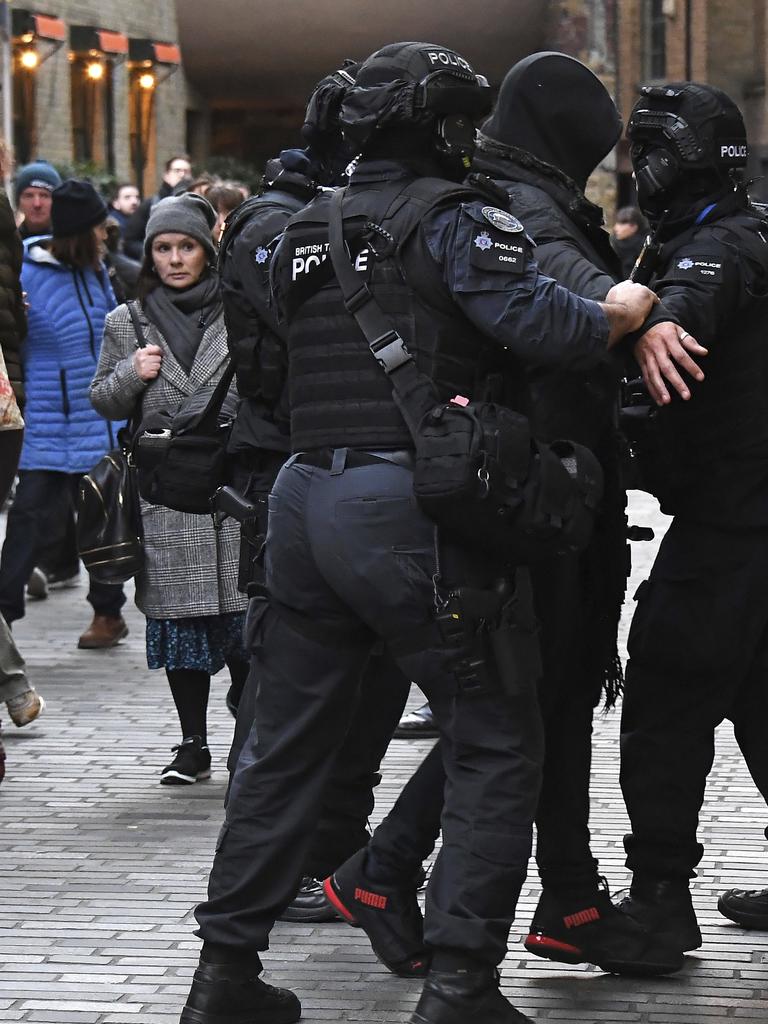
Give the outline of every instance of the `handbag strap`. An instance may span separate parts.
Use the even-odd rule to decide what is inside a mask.
[[[142,348],[147,346],[147,341],[137,310],[137,303],[134,299],[126,303],[132,322],[136,336],[138,346]]]
[[[437,402],[431,380],[418,370],[416,363],[405,342],[373,295],[364,279],[355,269],[344,243],[343,230],[343,214],[344,188],[335,191],[330,200],[329,235],[329,252],[338,283],[342,292],[345,308],[353,316],[366,339],[372,354],[389,378],[397,405],[415,442],[418,436],[418,426],[425,412]]]

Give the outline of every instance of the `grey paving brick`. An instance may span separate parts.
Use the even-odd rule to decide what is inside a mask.
[[[33,680],[49,702],[44,717],[24,730],[4,728],[9,774],[0,791],[0,1020],[37,1024],[176,1024],[198,953],[190,909],[204,894],[226,786],[225,761],[233,724],[224,706],[225,675],[213,680],[210,720],[214,773],[211,782],[172,792],[158,786],[158,773],[177,739],[172,702],[163,675],[145,670],[142,616],[129,608],[130,638],[111,652],[80,652],[73,645],[91,613],[82,587],[31,605],[15,631]],[[699,832],[707,850],[692,892],[706,942],[675,979],[610,979],[594,968],[555,965],[527,955],[520,946],[540,892],[534,870],[525,884],[503,971],[503,991],[539,1024],[729,1024],[733,1021],[768,1021],[768,933],[745,932],[723,920],[716,911],[717,893],[728,886],[761,887],[768,884],[768,868],[762,829],[768,814],[745,769],[729,726],[721,728]],[[304,1003],[303,1022],[352,1021],[362,1024],[406,1024],[418,998],[419,984],[393,978],[374,958],[362,933],[342,925],[278,925],[265,960],[267,980],[294,988]],[[628,826],[618,787],[618,715],[596,718],[592,824],[595,851],[614,888],[628,884],[621,839]],[[387,758],[374,818],[379,821],[431,744],[395,741]],[[632,520],[656,527],[655,544],[633,545],[637,567],[627,591],[632,594],[650,563],[665,525],[649,499],[633,500]],[[629,617],[625,615],[621,635],[625,644]]]

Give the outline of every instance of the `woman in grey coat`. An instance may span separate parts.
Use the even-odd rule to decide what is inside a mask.
[[[98,368],[90,390],[93,407],[105,417],[118,420],[134,415],[140,405],[140,418],[160,409],[174,411],[182,400],[205,385],[215,384],[225,369],[228,352],[211,229],[217,216],[205,199],[193,194],[165,198],[155,205],[148,223],[139,286],[140,306],[137,310],[147,344],[140,349],[128,306],[122,304],[107,317]],[[240,528],[229,520],[219,532],[208,516],[182,513],[141,501],[146,566],[137,579],[137,604],[147,617],[147,655],[149,668],[165,668],[180,720],[182,740],[171,763],[162,770],[161,784],[189,784],[210,776],[211,759],[207,744],[206,715],[211,675],[228,665],[232,679],[231,693],[235,704],[248,673],[242,638],[245,598],[236,588]]]

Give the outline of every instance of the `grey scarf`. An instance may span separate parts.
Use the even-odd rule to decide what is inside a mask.
[[[190,288],[178,290],[161,285],[151,292],[145,300],[145,310],[149,319],[158,329],[178,362],[186,372],[190,372],[206,328],[218,317],[222,307],[218,279],[211,274],[207,274]]]

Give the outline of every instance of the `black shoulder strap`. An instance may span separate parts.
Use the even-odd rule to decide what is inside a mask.
[[[139,347],[146,347],[147,343],[137,310],[137,304],[136,300],[131,300],[126,303],[133,325]]]
[[[404,340],[390,322],[361,276],[357,274],[345,248],[343,233],[343,213],[344,189],[338,189],[331,198],[329,221],[329,253],[347,311],[353,316],[366,339],[373,355],[389,378],[397,404],[415,441],[418,434],[418,426],[424,413],[436,403],[431,381],[420,372]]]

